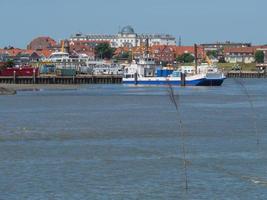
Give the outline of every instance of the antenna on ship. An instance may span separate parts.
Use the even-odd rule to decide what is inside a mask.
[[[149,49],[148,51],[149,47],[149,40],[150,39],[146,38],[145,43],[145,56],[148,57],[149,55]]]
[[[197,44],[194,44],[194,49],[195,63],[195,74],[197,74],[197,70],[198,60],[198,54],[197,56],[198,53],[197,48]]]

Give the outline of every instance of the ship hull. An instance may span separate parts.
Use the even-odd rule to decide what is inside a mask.
[[[141,78],[137,80],[135,80],[131,78],[123,78],[123,84],[127,84],[144,85],[176,85],[195,86],[221,86],[225,78],[211,79],[206,78],[202,78],[196,79],[186,80],[183,82],[182,83],[181,79],[174,79],[176,78],[168,79],[169,78],[162,79],[156,78],[150,77],[152,78]]]

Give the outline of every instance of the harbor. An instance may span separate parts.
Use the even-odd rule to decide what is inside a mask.
[[[0,76],[0,84],[63,84],[61,85],[70,84],[121,84],[123,83],[122,78],[123,80],[123,75],[76,75],[72,76],[21,76],[23,77],[17,76]],[[267,78],[267,73],[263,72],[240,71],[239,71],[229,71],[231,72],[226,72],[225,75],[228,78]],[[179,84],[175,84],[178,85],[186,85],[185,83],[181,83]],[[186,79],[186,77],[183,78]]]
[[[58,0],[37,1],[33,0],[1,0],[0,61],[0,200],[178,200],[267,200],[267,28],[263,22],[267,17],[267,0],[244,1],[240,0],[202,1],[177,0],[161,1],[126,0],[120,1],[78,0],[74,1]]]
[[[267,73],[264,71],[259,72],[255,71],[229,71],[231,72],[227,72],[226,75],[227,78],[267,78]]]
[[[111,75],[113,76],[107,75],[98,75],[96,76],[92,75],[86,76],[63,76],[65,77],[59,76],[53,76],[37,77],[33,76],[19,77],[1,77],[0,75],[0,84],[118,84],[122,83],[122,76],[116,75]]]
[[[123,82],[122,83],[123,76],[121,75],[88,75],[84,76],[63,76],[65,77],[57,76],[52,76],[36,77],[32,76],[20,77],[15,77],[11,76],[7,77],[0,76],[0,85],[1,83],[4,87],[4,84],[42,84],[40,85],[46,84],[50,85],[51,84],[56,84],[56,85],[60,84],[64,85],[81,84],[122,84]],[[227,78],[267,78],[267,74],[263,72],[229,72],[225,74]],[[178,85],[186,86],[186,84],[184,83],[175,84]]]

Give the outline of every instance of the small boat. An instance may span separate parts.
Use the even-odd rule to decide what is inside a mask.
[[[177,70],[169,69],[164,69],[164,68],[156,70],[155,62],[151,59],[145,58],[147,59],[140,59],[138,62],[134,61],[128,66],[124,68],[124,72],[123,83],[126,84],[135,84],[164,85],[178,85],[201,86],[220,86],[226,78],[225,76],[216,66],[207,64],[202,64],[196,67],[192,66],[183,66]]]

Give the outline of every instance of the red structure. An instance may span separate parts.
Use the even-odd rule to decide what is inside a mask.
[[[4,69],[1,71],[0,72],[0,76],[25,76],[23,77],[29,76],[33,76],[38,74],[39,73],[39,69],[38,68],[34,68],[27,66],[28,67],[12,68],[8,68]]]

